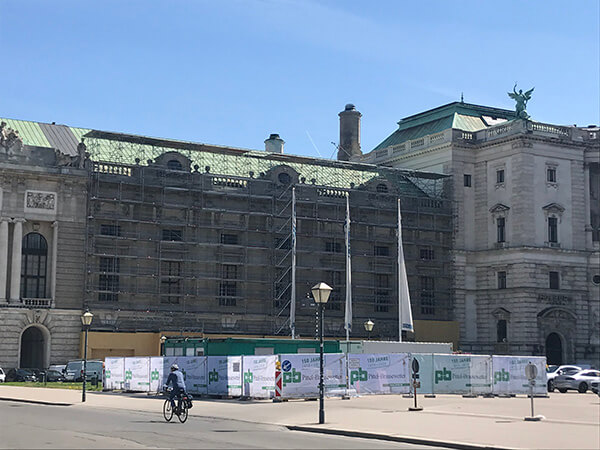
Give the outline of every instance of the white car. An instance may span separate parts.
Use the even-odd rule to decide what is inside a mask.
[[[553,379],[553,385],[559,392],[564,393],[568,390],[576,390],[581,393],[587,392],[593,382],[600,382],[600,371],[591,369],[582,370],[575,373],[560,375]]]
[[[555,387],[554,384],[554,380],[557,376],[562,375],[570,374],[571,373],[575,373],[583,369],[579,366],[571,365],[562,365],[560,366],[552,365],[547,368],[547,386],[548,392],[553,392]]]
[[[0,368],[0,382],[5,382],[6,380],[6,376],[2,368]]]

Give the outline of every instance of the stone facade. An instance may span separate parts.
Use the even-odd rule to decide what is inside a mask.
[[[472,352],[546,355],[550,363],[586,362],[598,365],[600,342],[598,338],[600,302],[600,277],[598,225],[599,147],[598,128],[563,127],[526,120],[515,120],[512,112],[462,103],[455,103],[407,119],[419,124],[412,128],[400,121],[400,130],[361,160],[400,167],[424,170],[442,170],[453,177],[452,186],[456,223],[454,240],[455,292],[455,315],[461,326],[461,349]],[[401,142],[402,133],[415,135],[416,128],[445,114],[449,117],[454,114],[454,125],[465,116],[482,124],[474,129],[459,125],[414,139]],[[403,147],[403,151],[394,157],[395,148]],[[395,139],[392,146],[384,144]]]

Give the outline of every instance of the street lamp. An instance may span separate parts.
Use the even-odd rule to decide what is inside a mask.
[[[325,283],[321,282],[311,288],[312,294],[316,302],[319,306],[319,319],[320,323],[318,324],[319,328],[320,346],[320,371],[319,394],[319,424],[324,424],[324,388],[323,375],[324,371],[323,340],[323,305],[327,302],[332,289],[332,288]]]
[[[370,319],[369,319],[364,323],[364,327],[368,334],[368,340],[370,340],[371,333],[374,327],[375,323]]]
[[[82,402],[86,402],[86,390],[87,368],[87,358],[88,336],[88,331],[93,319],[93,314],[86,310],[86,312],[81,316],[81,320],[84,327],[85,333],[84,355],[83,370],[83,383],[82,398]]]

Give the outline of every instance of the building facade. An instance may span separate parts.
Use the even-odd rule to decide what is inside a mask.
[[[398,124],[398,129],[368,154],[354,159],[375,164],[408,169],[435,171],[453,176],[447,190],[453,201],[455,222],[453,261],[455,273],[455,315],[461,326],[460,348],[465,351],[490,353],[547,355],[549,363],[587,362],[598,365],[600,345],[599,329],[600,311],[600,176],[599,127],[560,126],[516,118],[516,112],[456,102],[403,119]]]
[[[315,309],[309,287],[323,280],[334,288],[325,313],[325,336],[344,338],[346,198],[349,204],[352,269],[353,337],[367,337],[363,321],[374,320],[373,338],[392,339],[398,338],[397,251],[398,198],[402,206],[404,251],[413,302],[416,334],[407,338],[454,340],[449,330],[455,330],[451,257],[452,207],[444,192],[445,176],[351,162],[331,161],[283,154],[283,141],[275,134],[265,141],[265,152],[113,133],[7,119],[2,131],[0,162],[0,319],[3,324],[0,357],[0,367],[44,367],[78,357],[81,349],[81,315],[87,308],[94,314],[89,352],[90,357],[141,354],[128,346],[136,334],[144,338],[143,348],[152,348],[155,336],[178,334],[233,336],[290,336],[290,302],[296,301],[295,328],[298,337],[315,337]]]

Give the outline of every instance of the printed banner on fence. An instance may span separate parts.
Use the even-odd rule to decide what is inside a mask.
[[[476,394],[491,393],[491,357],[482,355],[452,355],[434,354],[433,360],[434,378],[434,393],[439,394]]]
[[[267,356],[243,356],[243,395],[255,398],[270,398],[274,397],[275,381],[275,368],[278,355],[269,355]]]
[[[320,375],[320,358],[318,354],[281,354],[280,358],[282,370],[282,397],[293,398],[302,398],[318,396],[318,387]],[[346,385],[346,381],[345,354],[324,354],[324,386],[325,394],[333,394],[337,392],[341,395]]]
[[[124,389],[134,391],[149,391],[150,387],[150,357],[127,357],[125,360],[125,378]]]
[[[208,356],[208,394],[215,395],[241,396],[242,392],[242,384],[241,380],[242,362],[241,356]]]
[[[105,360],[104,383],[104,389],[115,390],[123,389],[125,380],[125,357],[107,357]]]
[[[414,353],[410,355],[412,365],[412,359],[416,359],[419,364],[419,373],[418,371],[420,385],[417,389],[417,394],[432,394],[434,391],[434,380],[433,359],[434,355],[430,353]],[[411,381],[412,379],[412,371],[411,373]]]
[[[538,371],[535,381],[534,394],[546,394],[547,390],[546,361],[546,357],[534,357],[496,356],[492,356],[493,378],[493,394],[529,394],[530,391],[529,382],[525,373],[525,367],[531,362],[537,367]]]
[[[405,353],[399,353],[397,354],[352,354],[348,355],[348,367],[350,388],[354,388],[358,394],[400,394],[409,392],[409,355]]]

